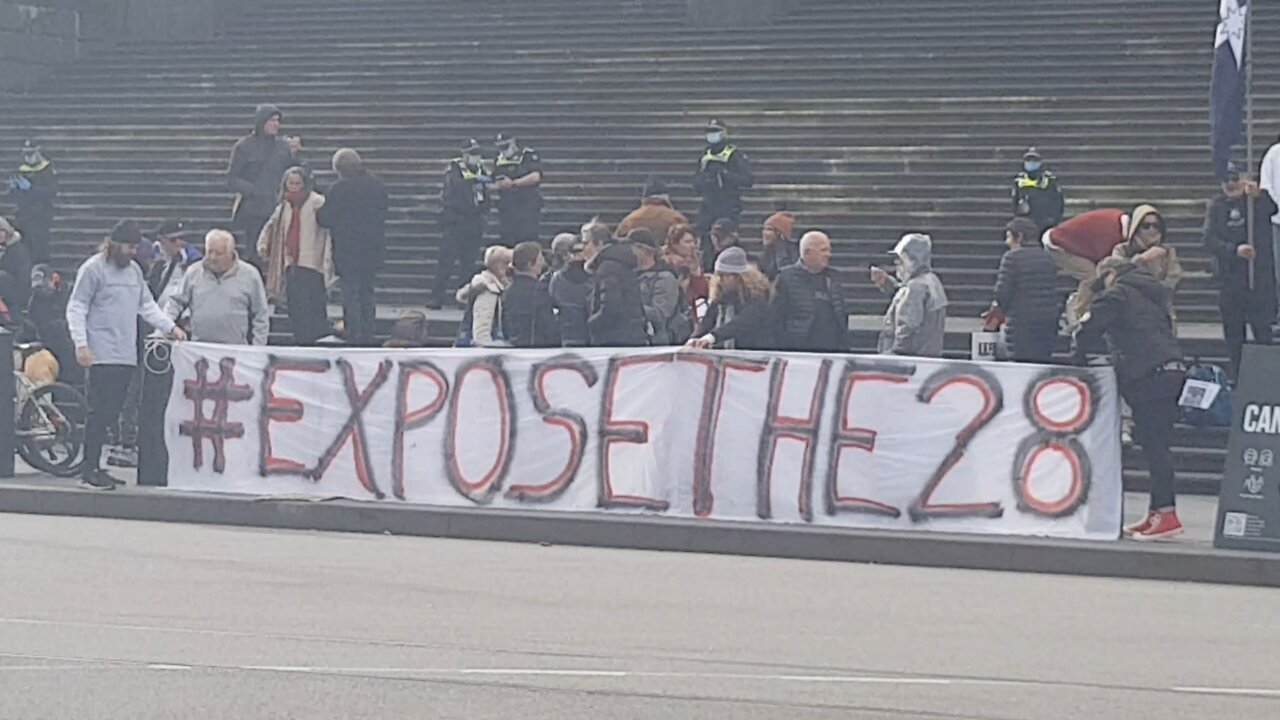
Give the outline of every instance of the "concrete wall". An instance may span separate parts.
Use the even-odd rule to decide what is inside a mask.
[[[34,87],[58,67],[77,59],[81,50],[80,43],[79,17],[75,11],[0,1],[0,90],[21,91]]]
[[[252,0],[31,0],[27,3],[0,0],[0,90],[25,90],[37,85],[59,66],[124,41],[170,41],[186,39],[205,39],[217,36],[229,20],[245,9]]]
[[[789,13],[798,5],[798,0],[688,0],[690,23],[698,27],[721,28],[760,26],[767,25],[771,20]]]

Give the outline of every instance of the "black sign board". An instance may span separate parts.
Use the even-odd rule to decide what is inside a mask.
[[[1221,548],[1280,552],[1280,382],[1276,381],[1280,366],[1280,347],[1246,345],[1238,384],[1231,397],[1233,417],[1221,489],[1214,544]]]

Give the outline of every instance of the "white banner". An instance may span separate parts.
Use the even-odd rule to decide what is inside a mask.
[[[1112,370],[862,356],[770,355],[728,352],[612,351],[354,350],[228,347],[184,342],[174,347],[174,382],[166,417],[170,488],[196,491],[334,497],[430,505],[630,513],[867,528],[1117,539],[1122,511],[1118,400]]]

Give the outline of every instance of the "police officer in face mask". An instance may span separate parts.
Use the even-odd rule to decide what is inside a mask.
[[[440,219],[442,242],[430,306],[437,310],[444,305],[457,287],[480,263],[480,251],[483,246],[484,216],[490,206],[489,189],[493,180],[483,161],[479,143],[473,138],[462,144],[460,156],[450,161],[445,172],[442,190],[442,211]]]
[[[706,242],[713,223],[722,218],[730,220],[735,228],[741,225],[742,193],[753,186],[753,177],[748,159],[745,153],[729,143],[727,127],[720,120],[712,119],[705,128],[707,147],[699,162],[698,170],[693,181],[693,188],[702,199],[696,227],[699,235]]]
[[[1033,146],[1023,155],[1023,171],[1014,179],[1012,198],[1014,215],[1021,217],[1027,217],[1035,223],[1041,233],[1055,226],[1063,220],[1065,203],[1061,189],[1055,176],[1044,168],[1042,157]]]
[[[21,162],[17,173],[10,176],[8,183],[8,190],[17,207],[13,225],[21,232],[34,263],[47,263],[50,258],[51,225],[54,219],[58,185],[57,175],[51,162],[43,156],[40,145],[35,140],[27,140],[22,147]]]
[[[493,188],[499,192],[497,203],[500,226],[500,242],[508,248],[526,241],[540,241],[540,225],[543,202],[540,187],[543,177],[542,163],[538,154],[531,148],[522,147],[514,136],[499,134],[496,139],[496,146],[499,153],[495,163]]]

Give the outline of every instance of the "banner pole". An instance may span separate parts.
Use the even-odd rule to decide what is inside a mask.
[[[1244,68],[1245,96],[1246,174],[1252,178],[1254,167],[1254,145],[1253,141],[1254,113],[1252,86],[1253,65],[1252,40],[1253,2],[1245,4]],[[1255,199],[1252,193],[1247,195],[1247,241],[1250,247],[1255,247],[1255,214],[1254,209]],[[1249,261],[1249,286],[1252,290],[1256,285],[1256,263],[1252,257]],[[1259,175],[1254,181],[1260,181]]]

